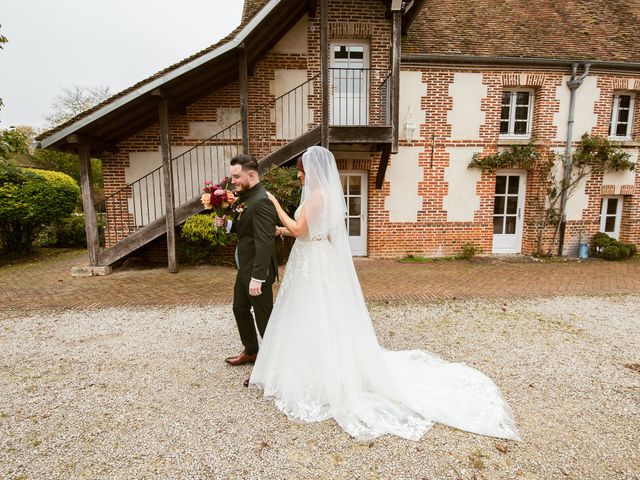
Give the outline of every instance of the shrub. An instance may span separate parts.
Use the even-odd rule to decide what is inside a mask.
[[[458,259],[462,259],[469,260],[473,258],[478,254],[481,253],[481,249],[475,245],[471,243],[472,244],[467,244],[463,245],[461,252],[455,257]]]
[[[613,261],[616,260],[621,260],[635,256],[637,253],[637,245],[630,243],[626,243],[620,242],[610,237],[604,233],[601,232],[594,235],[592,239],[591,249],[592,255],[598,257]]]
[[[45,226],[54,224],[64,218],[68,217],[75,209],[80,193],[77,183],[65,173],[19,168],[4,162],[0,162],[0,250],[12,253],[26,253],[32,250],[33,242],[39,233]]]
[[[76,213],[59,221],[54,225],[46,227],[40,236],[39,241],[44,245],[55,247],[67,248],[78,247],[86,247],[86,236],[84,216]]]
[[[292,217],[300,201],[302,188],[300,182],[297,178],[297,167],[280,167],[272,166],[267,172],[261,175],[261,182],[267,190],[273,194],[279,201],[283,209]]]
[[[205,262],[213,253],[216,247],[230,244],[236,239],[236,235],[227,233],[225,229],[215,227],[213,214],[200,214],[190,217],[183,225],[180,234],[182,241],[180,247],[185,259],[188,263],[201,264]]]

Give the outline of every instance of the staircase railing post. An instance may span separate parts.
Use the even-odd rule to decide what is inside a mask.
[[[158,101],[159,105],[159,119],[161,138],[161,147],[164,178],[165,208],[167,249],[168,253],[168,269],[170,273],[176,273],[178,270],[175,231],[175,209],[174,196],[173,173],[171,157],[171,152],[169,132],[169,122],[168,103],[165,98],[160,97]]]

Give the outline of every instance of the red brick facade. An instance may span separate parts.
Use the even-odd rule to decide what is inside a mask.
[[[558,141],[554,116],[561,110],[556,92],[570,72],[569,67],[547,68],[459,66],[455,67],[403,64],[401,71],[421,72],[426,95],[419,100],[424,116],[415,115],[419,133],[411,143],[401,139],[400,147],[421,147],[418,164],[424,171],[424,177],[416,179],[422,203],[415,222],[390,222],[384,199],[390,195],[390,181],[385,181],[381,190],[374,187],[380,159],[380,153],[370,153],[370,161],[338,162],[342,169],[364,169],[369,172],[368,199],[368,255],[374,257],[398,257],[410,254],[437,256],[459,253],[464,244],[473,244],[486,253],[492,252],[495,173],[484,172],[476,185],[469,185],[480,199],[480,205],[469,222],[449,222],[442,202],[450,190],[444,171],[450,165],[448,147],[478,147],[484,154],[496,152],[504,143],[499,141],[501,99],[503,88],[522,87],[534,90],[534,98],[531,140],[544,152],[565,147],[564,142]],[[369,44],[371,69],[388,69],[391,37],[391,20],[385,17],[385,4],[363,0],[331,0],[329,14],[329,40],[363,40]],[[249,111],[253,110],[273,100],[271,85],[277,69],[307,70],[307,79],[320,72],[320,15],[307,21],[308,55],[271,52],[258,61],[249,80]],[[484,120],[478,140],[453,140],[448,115],[454,104],[448,90],[456,73],[482,72],[482,82],[488,91],[481,103]],[[235,82],[189,106],[186,115],[170,115],[171,145],[195,145],[199,140],[189,139],[189,121],[216,121],[217,107],[239,108],[239,83]],[[103,157],[103,171],[106,196],[125,186],[125,169],[129,164],[129,153],[157,151],[160,144],[159,127],[155,124],[119,145],[120,153]],[[613,95],[617,91],[640,91],[640,77],[594,70],[589,76],[596,76],[599,98],[593,106],[597,122],[591,133],[607,136],[609,128]],[[589,203],[582,213],[582,220],[568,222],[564,252],[575,254],[580,233],[586,238],[599,230],[603,174],[593,173],[585,184]],[[537,240],[535,199],[544,196],[546,172],[536,169],[527,173],[526,202],[521,253],[535,253]],[[620,240],[640,243],[640,177],[636,175],[635,188],[624,195]],[[319,81],[308,104],[315,112],[314,123],[319,124]],[[633,142],[640,142],[640,106],[637,102],[634,114]],[[377,115],[377,98],[371,93],[371,116]],[[549,229],[544,237],[547,247],[553,234]],[[112,245],[119,236],[115,232],[106,244]],[[250,123],[250,135],[254,135],[258,126]],[[265,153],[259,150],[251,152],[260,157]],[[624,148],[637,147],[630,143]],[[397,159],[392,154],[390,163]]]

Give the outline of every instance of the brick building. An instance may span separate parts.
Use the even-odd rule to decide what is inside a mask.
[[[540,152],[562,154],[567,148],[572,90],[575,104],[570,145],[574,149],[583,133],[607,136],[637,161],[640,136],[640,120],[634,97],[640,88],[640,55],[635,33],[640,23],[640,11],[634,2],[570,0],[562,3],[543,0],[495,2],[368,0],[246,0],[241,25],[222,41],[120,93],[42,136],[42,147],[78,151],[84,166],[90,155],[102,157],[107,202],[97,207],[105,220],[105,249],[97,246],[97,225],[86,222],[92,264],[111,264],[140,249],[168,250],[171,268],[174,226],[200,210],[199,193],[204,180],[222,178],[231,155],[244,150],[256,155],[263,166],[287,164],[312,144],[324,144],[333,151],[342,175],[349,212],[348,225],[354,256],[399,257],[410,253],[428,256],[451,255],[470,243],[488,253],[534,253],[537,247],[539,211],[532,206],[544,203],[547,173],[536,168],[487,171],[467,168],[474,153],[487,154],[515,145],[533,143]],[[563,254],[575,255],[578,243],[600,230],[630,242],[640,242],[640,202],[636,172],[591,172],[567,202]],[[89,188],[83,191],[86,218],[96,218]],[[552,226],[543,233],[545,248],[551,248]],[[91,185],[85,174],[82,185]],[[561,156],[557,170],[562,175]]]

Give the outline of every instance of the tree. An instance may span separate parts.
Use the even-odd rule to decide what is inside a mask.
[[[26,135],[18,130],[14,129],[0,130],[0,159],[7,160],[16,154],[24,153],[28,153],[28,139]]]
[[[62,88],[62,93],[56,97],[51,105],[53,113],[46,117],[50,129],[65,122],[105,100],[111,96],[110,88],[108,86],[90,87],[82,87],[77,85],[72,87],[66,87]]]
[[[4,49],[3,45],[8,42],[8,41],[7,37],[6,37],[0,33],[0,49]],[[0,108],[2,108],[3,104],[3,102],[1,98],[0,99]],[[1,24],[0,27],[1,29]]]

